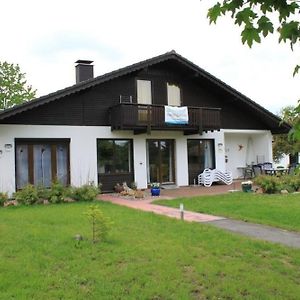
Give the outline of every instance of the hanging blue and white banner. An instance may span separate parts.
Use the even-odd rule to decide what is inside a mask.
[[[165,123],[170,124],[188,124],[188,108],[186,107],[179,107],[169,106],[165,106]]]

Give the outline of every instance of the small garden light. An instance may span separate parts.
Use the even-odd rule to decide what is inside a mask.
[[[180,205],[180,214],[181,220],[184,220],[184,206],[182,202]]]

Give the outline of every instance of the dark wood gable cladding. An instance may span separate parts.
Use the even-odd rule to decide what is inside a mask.
[[[0,123],[7,124],[57,125],[90,126],[110,126],[110,108],[118,104],[120,100],[120,95],[127,97],[131,96],[134,104],[136,101],[136,79],[143,79],[152,80],[152,104],[167,105],[167,82],[180,86],[182,102],[184,106],[217,108],[221,108],[221,128],[228,129],[268,129],[274,132],[286,132],[289,128],[279,128],[279,120],[271,114],[249,99],[230,88],[223,83],[204,71],[199,72],[194,65],[188,66],[188,61],[176,54],[168,54],[170,58],[159,61],[142,68],[137,68],[138,64],[130,71],[123,75],[117,76],[118,71],[114,71],[114,76],[110,79],[80,90],[72,90],[64,96],[50,102],[46,102],[10,116],[0,119]],[[240,100],[243,96],[247,100]],[[147,64],[147,60],[141,64]]]
[[[128,76],[115,79],[74,94],[69,95],[61,99],[42,105],[5,119],[2,123],[11,124],[22,124],[45,125],[60,125],[83,126],[101,126],[110,125],[109,118],[109,108],[114,105],[118,104],[120,95],[132,95],[135,91],[135,82],[134,77]]]

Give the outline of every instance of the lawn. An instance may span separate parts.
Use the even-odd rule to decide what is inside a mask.
[[[263,224],[274,226],[289,230],[300,231],[300,194],[275,194],[271,195],[265,194],[254,194],[237,192],[211,196],[201,196],[190,198],[180,198],[173,200],[164,200],[154,201],[158,204],[174,207],[179,207],[180,203],[183,203],[186,210],[217,215]]]
[[[99,206],[105,214],[111,218],[114,224],[106,242],[94,245],[90,241],[90,228],[83,212],[87,210],[89,203],[81,203],[41,206],[2,208],[0,212],[0,231],[1,237],[0,258],[0,299],[242,299],[296,299],[300,294],[300,250],[293,249],[232,234],[210,226],[196,223],[188,223],[107,203],[99,202]],[[77,248],[73,236],[78,233],[87,238]]]

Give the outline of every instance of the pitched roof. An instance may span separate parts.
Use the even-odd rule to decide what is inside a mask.
[[[116,70],[91,79],[84,81],[49,94],[10,108],[0,112],[0,120],[3,120],[7,118],[50,102],[60,99],[64,97],[92,87],[102,83],[131,73],[145,68],[169,60],[175,60],[192,70],[197,74],[203,77],[235,97],[271,121],[276,122],[279,126],[281,119],[263,107],[214,76],[172,50],[172,51],[166,53]],[[280,124],[281,130],[278,128],[280,132],[287,131],[291,128],[287,123],[284,122]]]

